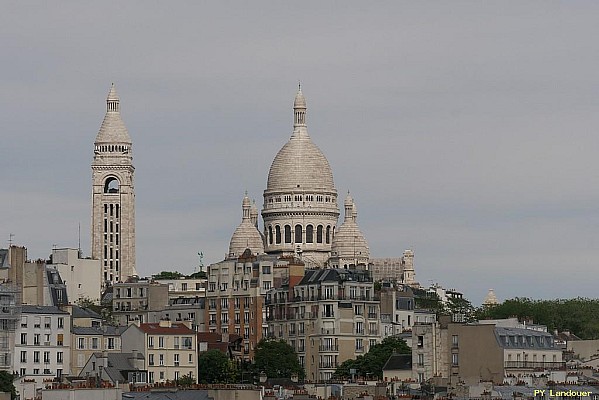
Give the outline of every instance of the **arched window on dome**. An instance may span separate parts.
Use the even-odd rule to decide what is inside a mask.
[[[303,243],[303,237],[302,226],[298,224],[299,225],[295,225],[295,243]]]
[[[330,233],[331,227],[329,226],[331,225],[327,226],[326,231],[326,244],[330,244]]]
[[[317,243],[323,243],[323,227],[322,225],[318,225],[317,230],[316,239],[317,237]]]
[[[313,240],[314,232],[313,225],[307,225],[306,228],[306,243],[312,243],[315,241]]]
[[[285,225],[284,230],[284,237],[285,243],[290,243],[292,242],[291,238],[292,238],[291,230],[291,226],[289,225]]]
[[[281,244],[281,230],[279,225],[276,225],[275,230],[275,234],[276,244]]]
[[[273,244],[273,233],[272,226],[269,226],[268,229],[268,240],[269,244]]]

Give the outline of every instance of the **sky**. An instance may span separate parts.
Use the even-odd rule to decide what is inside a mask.
[[[169,269],[191,274],[198,265],[197,252],[203,252],[205,265],[224,259],[232,233],[241,220],[241,203],[245,190],[260,208],[271,161],[292,134],[292,104],[299,80],[308,104],[308,132],[330,162],[341,200],[349,189],[359,210],[358,221],[374,257],[399,257],[407,247],[415,251],[416,279],[425,286],[433,282],[462,291],[474,304],[480,304],[490,287],[501,300],[516,297],[544,298],[597,297],[599,237],[599,2],[517,1],[497,2],[461,1],[326,1],[283,2],[279,1],[158,2],[146,1],[3,2],[0,17],[0,209],[0,247],[7,247],[10,233],[14,244],[27,246],[30,259],[46,258],[54,247],[77,247],[80,227],[83,253],[90,254],[91,168],[94,140],[104,115],[106,95],[113,81],[121,98],[121,113],[133,141],[136,198],[137,268],[141,276]]]

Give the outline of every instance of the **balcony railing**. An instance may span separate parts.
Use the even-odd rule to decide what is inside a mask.
[[[565,366],[565,362],[548,362],[526,361],[504,361],[504,368],[543,368],[554,369],[561,368]]]
[[[319,351],[324,352],[338,352],[338,345],[328,345],[324,344],[326,345],[320,345],[319,347]]]
[[[334,318],[335,316],[334,312],[332,311],[328,312],[322,312],[322,317],[325,318]]]
[[[320,362],[319,365],[320,368],[335,369],[338,367],[338,363],[332,362]]]

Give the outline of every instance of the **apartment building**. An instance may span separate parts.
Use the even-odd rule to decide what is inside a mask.
[[[345,361],[366,353],[373,346],[381,341],[380,320],[380,303],[374,292],[374,285],[368,271],[340,269],[322,269],[318,270],[306,270],[302,279],[295,285],[273,290],[267,296],[267,315],[270,336],[284,339],[296,350],[300,362],[305,369],[307,380],[321,381],[330,379],[338,365]]]
[[[105,326],[83,327],[74,326],[71,330],[71,375],[79,375],[91,356],[95,353],[99,352],[114,353],[121,353],[121,334],[127,327],[117,327],[106,325]]]
[[[153,322],[158,322],[158,320],[151,320],[150,316],[155,316],[169,306],[169,285],[158,282],[147,280],[132,280],[129,282],[113,284],[113,296],[112,300],[113,314],[118,325],[127,325],[131,322],[136,321],[140,323]]]
[[[102,283],[101,268],[100,260],[96,259],[82,257],[80,249],[66,248],[54,248],[51,254],[48,268],[54,269],[58,271],[64,282],[67,291],[72,300],[83,299],[89,299],[95,302],[99,301]]]
[[[21,377],[25,376],[29,379],[34,379],[41,384],[44,379],[59,377],[70,374],[70,351],[71,347],[70,330],[70,314],[54,306],[42,306],[22,305],[21,320],[16,332],[15,354],[13,368]]]
[[[208,326],[208,332],[227,334],[228,333],[239,335],[243,338],[243,358],[247,360],[252,359],[255,346],[264,337],[268,335],[268,325],[266,321],[266,312],[264,300],[267,292],[285,280],[289,279],[290,266],[303,269],[303,264],[291,258],[279,258],[267,255],[253,255],[249,249],[237,258],[229,259],[208,266],[208,285],[206,295],[206,322]]]
[[[145,362],[145,368],[139,368],[148,371],[148,383],[171,381],[176,380],[184,376],[190,376],[197,380],[198,373],[197,366],[198,361],[196,333],[190,327],[190,322],[175,323],[164,319],[158,323],[135,323],[128,326],[121,336],[122,353],[141,353]]]
[[[414,325],[412,332],[413,350],[413,378],[421,383],[436,376],[452,383],[463,382],[471,385],[485,379],[501,385],[508,376],[515,377],[523,376],[536,372],[564,368],[561,349],[555,346],[552,335],[547,332],[533,329],[513,328],[503,327],[485,323],[451,323],[449,317],[442,317],[439,322],[418,324]]]

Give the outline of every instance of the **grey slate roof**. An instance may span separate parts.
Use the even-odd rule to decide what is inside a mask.
[[[26,305],[22,305],[22,313],[27,314],[64,314],[69,315],[69,313],[60,309],[56,306],[46,306]]]
[[[553,336],[547,332],[537,331],[528,329],[516,328],[495,327],[495,336],[498,344],[501,348],[520,349],[549,349],[554,348]]]
[[[412,354],[392,354],[389,358],[385,364],[382,369],[385,370],[412,370]]]
[[[8,268],[10,267],[8,257],[8,249],[0,249],[0,268]]]
[[[99,314],[88,308],[84,308],[74,305],[72,307],[72,318],[89,318],[100,319],[102,318]]]

